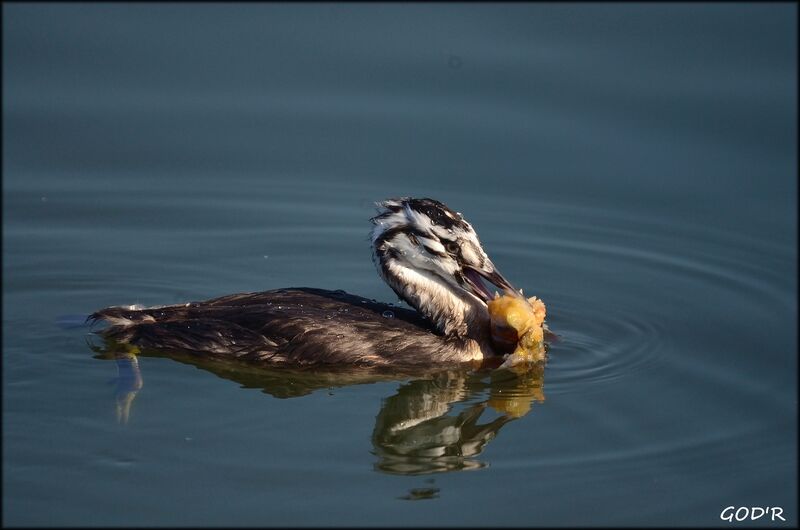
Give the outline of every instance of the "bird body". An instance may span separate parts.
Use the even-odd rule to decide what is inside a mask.
[[[112,325],[101,332],[107,338],[145,348],[180,351],[263,363],[301,365],[326,364],[346,364],[382,366],[457,363],[481,360],[501,353],[492,342],[487,305],[492,296],[481,280],[488,280],[507,292],[514,292],[513,288],[497,271],[484,251],[472,227],[461,215],[435,200],[401,198],[379,202],[380,211],[372,220],[373,228],[371,236],[373,260],[380,275],[394,291],[415,310],[396,307],[339,291],[308,288],[293,288],[229,295],[204,301],[148,308],[120,306],[106,308],[89,315],[93,321],[105,321]]]
[[[188,351],[258,362],[302,364],[358,364],[373,365],[458,362],[482,359],[483,354],[477,347],[470,349],[457,339],[438,336],[427,321],[417,311],[393,306],[343,292],[309,288],[289,288],[260,292],[235,294],[200,302],[139,309],[112,307],[97,312],[91,317],[109,321],[113,325],[103,335],[121,342],[131,343],[144,348]]]

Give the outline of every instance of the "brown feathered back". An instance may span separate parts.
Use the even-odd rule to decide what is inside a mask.
[[[101,332],[105,337],[147,348],[184,351],[200,354],[263,362],[302,364],[349,363],[379,366],[428,363],[460,362],[463,348],[457,341],[437,335],[428,322],[415,311],[391,306],[344,292],[309,288],[290,288],[262,292],[235,294],[200,302],[140,309],[125,307],[108,307],[89,316],[92,321],[107,321],[113,325]]]

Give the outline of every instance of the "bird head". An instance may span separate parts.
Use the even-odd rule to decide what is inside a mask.
[[[515,293],[514,288],[499,272],[484,250],[474,229],[460,214],[438,201],[427,198],[399,198],[378,202],[379,213],[373,218],[372,242],[373,258],[380,274],[396,293],[427,316],[437,317],[437,313],[458,312],[459,308],[451,306],[461,303],[473,311],[481,307],[485,314],[487,302],[493,298],[493,290],[486,286],[486,281],[505,293]],[[441,328],[447,327],[440,317]]]

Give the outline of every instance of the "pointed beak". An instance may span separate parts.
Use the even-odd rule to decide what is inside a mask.
[[[490,289],[485,285],[484,281],[488,282],[500,289],[505,293],[517,295],[519,294],[517,290],[496,270],[490,261],[484,268],[480,269],[467,266],[463,268],[464,276],[466,283],[474,294],[483,301],[487,303],[494,298],[494,289]]]

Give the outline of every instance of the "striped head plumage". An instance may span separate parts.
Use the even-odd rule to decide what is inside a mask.
[[[501,276],[484,250],[472,226],[457,212],[438,201],[427,198],[399,198],[378,202],[379,213],[373,218],[372,241],[373,260],[381,276],[397,294],[434,321],[443,332],[447,333],[448,324],[442,318],[447,311],[464,313],[479,311],[494,296],[484,283],[484,279],[508,293],[514,288]]]

